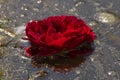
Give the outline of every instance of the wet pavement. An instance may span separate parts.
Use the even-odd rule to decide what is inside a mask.
[[[0,0],[0,80],[120,80],[120,12],[120,6],[119,0],[67,0]],[[24,33],[25,24],[29,21],[32,20],[37,20],[45,18],[49,16],[53,16],[54,15],[73,15],[84,20],[88,25],[90,25],[93,30],[96,34],[97,38],[94,43],[95,47],[95,49],[93,53],[89,56],[88,56],[84,62],[76,67],[70,71],[66,73],[59,72],[53,71],[53,69],[46,66],[42,66],[38,68],[34,66],[31,62],[31,59],[26,57],[22,55],[24,53],[24,49],[21,49],[20,45],[24,45],[25,46],[29,45],[26,41],[21,39],[25,34]]]

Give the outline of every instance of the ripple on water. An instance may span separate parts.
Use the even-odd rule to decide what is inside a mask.
[[[95,16],[96,20],[99,20],[97,21],[104,23],[109,24],[111,24],[109,25],[114,24],[120,21],[120,17],[113,13],[109,12],[98,12],[100,13],[96,13]]]

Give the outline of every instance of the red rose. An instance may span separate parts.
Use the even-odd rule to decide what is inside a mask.
[[[80,46],[84,43],[91,43],[95,39],[95,35],[90,28],[90,27],[85,24],[85,22],[78,18],[74,16],[52,16],[42,20],[29,22],[26,26],[26,34],[28,38],[28,39],[31,43],[31,47],[27,48],[26,50],[26,54],[31,57],[32,56],[38,55],[39,56],[46,56],[56,54],[61,54],[61,51],[70,51],[74,49],[79,46]],[[74,54],[76,54],[75,52]]]

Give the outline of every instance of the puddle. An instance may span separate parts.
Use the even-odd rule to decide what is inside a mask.
[[[61,53],[65,55],[56,55],[58,54],[55,55],[43,57],[41,56],[42,57],[35,55],[31,58],[31,63],[34,68],[39,68],[43,67],[52,69],[53,71],[58,72],[65,73],[70,71],[77,67],[78,67],[83,63],[84,63],[87,57],[93,52],[94,48],[93,42],[92,44],[90,44],[84,43],[82,46],[78,47],[77,48],[73,50],[68,53],[68,51],[66,54],[66,51],[61,51],[63,52]],[[20,49],[22,50],[21,51],[24,53],[26,48],[29,47],[27,46],[31,44],[27,42],[22,41],[24,42],[21,42],[20,46],[24,47]],[[31,50],[35,51],[36,49],[37,48],[33,48],[32,46]],[[21,58],[27,59],[29,58],[23,57]]]
[[[49,67],[55,71],[60,72],[68,72],[79,66],[80,64],[84,63],[86,59],[83,57],[77,57],[73,59],[69,57],[63,56],[53,56],[55,57],[51,56],[53,57],[38,58],[31,59],[33,60],[31,62],[34,68],[35,67],[40,68],[41,66],[48,67]]]

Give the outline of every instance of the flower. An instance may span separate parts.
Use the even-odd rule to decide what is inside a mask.
[[[79,52],[80,52],[79,55],[86,53],[87,51],[75,50],[77,49],[76,47],[84,45],[82,44],[84,43],[91,44],[94,40],[96,36],[95,37],[95,33],[91,30],[89,26],[87,26],[83,20],[76,18],[78,17],[72,16],[53,16],[46,18],[46,19],[35,21],[28,22],[26,26],[26,37],[27,35],[29,42],[30,40],[31,46],[27,48],[26,49],[26,55],[30,57],[35,56],[44,56],[57,55],[61,54],[60,55],[66,51],[68,52],[64,54],[70,54],[74,52],[78,51],[77,53],[71,54],[74,55],[78,55],[78,53]],[[88,50],[88,52],[90,52],[89,49]]]

